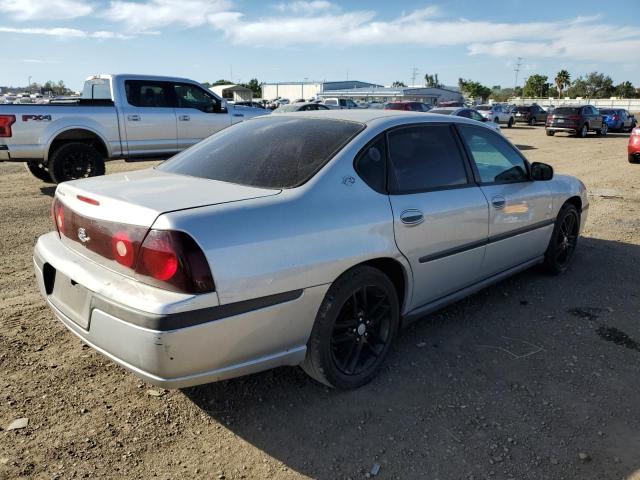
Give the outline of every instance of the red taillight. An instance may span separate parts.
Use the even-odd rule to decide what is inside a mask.
[[[78,195],[75,197],[79,200],[92,205],[98,206],[101,204],[96,200],[85,196],[79,195]]]
[[[56,196],[52,208],[52,213],[56,227],[60,235],[86,249],[86,256],[99,261],[98,257],[108,260],[112,269],[121,273],[135,278],[144,283],[161,288],[184,293],[202,293],[215,291],[210,267],[202,250],[188,234],[176,231],[154,230],[143,227],[85,217],[67,207]]]
[[[0,115],[0,137],[12,137],[12,132],[11,125],[15,124],[16,119],[15,115]]]
[[[631,133],[632,136],[640,136],[640,127],[636,127],[638,128],[634,128]]]
[[[56,197],[53,202],[52,207],[52,215],[55,227],[59,234],[64,233],[64,222],[65,216],[63,207]]]
[[[123,266],[131,268],[134,266],[135,256],[135,252],[133,243],[130,238],[128,233],[125,231],[121,231],[114,234],[111,240],[112,254],[114,259]]]
[[[169,232],[157,231],[150,231],[141,248],[142,262],[144,269],[154,278],[161,281],[167,281],[173,278],[178,270],[178,258],[171,241],[171,235]]]

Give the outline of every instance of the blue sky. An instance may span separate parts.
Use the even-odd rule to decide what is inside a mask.
[[[337,80],[354,79],[386,84],[399,80],[409,84],[414,66],[420,79],[427,73],[438,73],[441,82],[455,86],[459,77],[474,79],[489,85],[513,86],[516,57],[523,57],[519,85],[529,74],[540,73],[553,77],[560,68],[567,68],[574,77],[597,69],[612,76],[615,83],[628,80],[640,87],[640,0],[597,1],[495,0],[407,1],[271,0],[0,0],[0,41],[3,47],[0,85],[25,85],[29,75],[33,81],[64,80],[69,86],[79,89],[85,77],[94,73],[136,73],[178,75],[206,82],[224,78],[237,82],[256,77],[261,81]]]

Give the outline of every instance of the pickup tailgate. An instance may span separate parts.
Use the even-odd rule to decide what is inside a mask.
[[[282,190],[256,188],[201,178],[170,173],[154,169],[145,169],[132,172],[109,175],[68,182],[59,185],[55,194],[68,207],[82,215],[99,220],[104,220],[138,226],[150,227],[158,216],[163,213],[209,205],[233,202],[278,194]]]

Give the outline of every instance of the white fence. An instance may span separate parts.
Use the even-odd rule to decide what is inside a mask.
[[[594,105],[599,108],[619,108],[626,109],[633,112],[640,112],[640,98],[632,99],[608,98],[609,99],[597,98],[596,99],[578,97],[573,100],[567,97],[563,98],[524,98],[516,97],[510,99],[508,103],[513,103],[517,105],[537,103],[539,105],[545,107],[552,105],[556,107],[561,106],[566,106],[586,104]]]

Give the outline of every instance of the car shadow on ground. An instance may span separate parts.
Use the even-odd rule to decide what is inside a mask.
[[[46,186],[44,187],[40,187],[40,190],[43,195],[46,195],[52,198],[54,197],[56,189],[56,186]]]
[[[415,323],[401,332],[381,373],[369,384],[355,391],[335,391],[313,382],[298,368],[282,368],[237,379],[186,389],[182,392],[202,411],[237,435],[295,471],[313,478],[360,478],[378,463],[385,478],[489,478],[499,471],[499,478],[554,478],[565,477],[569,467],[575,478],[623,477],[640,466],[635,455],[640,446],[640,415],[622,413],[637,411],[640,393],[628,382],[640,373],[640,352],[626,347],[626,337],[640,342],[640,332],[633,318],[640,304],[634,285],[640,268],[640,246],[591,238],[582,238],[572,266],[564,276],[552,277],[535,267]],[[598,460],[590,464],[577,460],[577,450],[588,444],[590,456]],[[601,283],[605,276],[616,279],[606,286]],[[607,374],[613,363],[617,374]],[[608,427],[599,421],[605,417]]]
[[[515,145],[520,151],[534,150],[538,148],[530,145],[528,145],[517,144]]]

